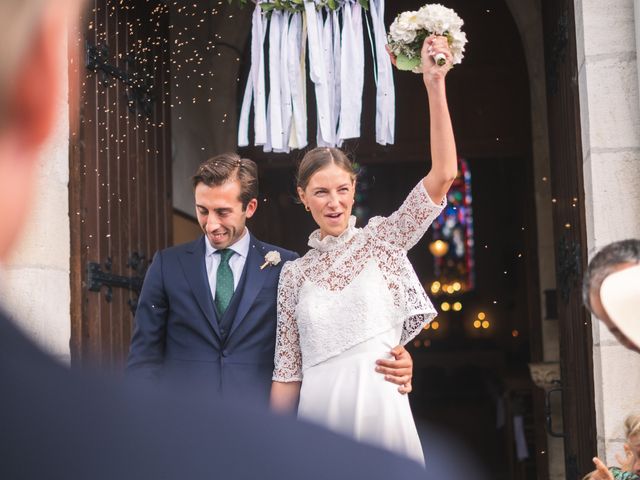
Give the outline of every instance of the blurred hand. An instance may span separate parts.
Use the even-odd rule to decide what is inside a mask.
[[[376,371],[385,375],[385,381],[399,385],[398,390],[401,394],[406,394],[412,392],[412,386],[411,382],[413,371],[413,361],[411,356],[403,346],[399,345],[390,351],[394,358],[389,360],[380,359],[375,363],[377,364]]]
[[[633,468],[636,461],[636,457],[635,454],[628,443],[625,443],[623,447],[624,447],[624,456],[616,454],[616,459],[620,465],[621,470],[628,472],[633,472]]]
[[[388,54],[393,65],[397,67],[396,58],[396,57],[392,52],[389,46],[390,45],[385,45],[385,48]]]
[[[601,461],[598,457],[594,457],[593,462],[596,467],[596,471],[591,474],[590,480],[614,480],[613,476],[607,467]]]

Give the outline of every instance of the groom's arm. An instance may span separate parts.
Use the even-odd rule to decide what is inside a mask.
[[[134,331],[132,337],[127,365],[127,377],[147,381],[156,379],[164,360],[164,353],[168,307],[162,271],[162,252],[157,252],[146,274],[136,310]]]
[[[407,350],[401,344],[390,351],[394,358],[389,360],[385,359],[376,360],[376,371],[384,375],[386,381],[399,385],[398,391],[403,394],[409,394],[412,390],[412,386],[411,382],[413,373],[413,361],[411,356]]]

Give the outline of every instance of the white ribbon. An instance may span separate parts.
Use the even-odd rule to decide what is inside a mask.
[[[239,120],[238,133],[238,147],[249,146],[248,134],[248,130],[250,106],[252,98],[253,88],[252,76],[250,71],[244,93]]]
[[[310,75],[315,87],[317,111],[317,142],[318,146],[326,146],[325,141],[330,142],[332,137],[331,128],[330,108],[325,56],[323,41],[324,35],[324,24],[322,14],[317,12],[313,1],[305,1],[304,5],[307,23],[308,34],[309,54]]]
[[[343,8],[343,15],[342,42],[340,60],[341,65],[340,72],[341,76],[340,87],[340,104],[338,140],[340,145],[344,139],[360,137],[360,133],[363,89],[364,81],[364,49],[362,15],[362,9],[359,3],[355,2],[351,4],[345,4]]]
[[[250,108],[252,97],[254,101],[254,121],[256,133],[260,129],[260,135],[256,134],[255,140],[257,144],[259,138],[263,145],[266,140],[266,113],[264,109],[264,81],[261,90],[259,80],[260,76],[264,77],[263,48],[265,25],[259,2],[257,2],[252,17],[251,46],[251,67],[244,93],[239,122],[238,133],[238,146],[246,146],[249,144],[248,137],[248,129]],[[262,96],[260,99],[260,92]]]
[[[298,14],[293,14],[289,30],[288,39],[288,46],[289,54],[287,58],[287,70],[290,81],[290,90],[292,105],[292,110],[291,133],[289,139],[289,147],[295,149],[303,148],[308,144],[307,135],[307,115],[306,92],[306,31],[304,17]]]
[[[271,14],[269,33],[269,75],[270,89],[267,109],[269,122],[267,126],[268,136],[268,141],[264,146],[264,151],[278,150],[282,151],[284,147],[283,140],[282,108],[281,101],[281,59],[282,19],[282,12],[279,10],[273,10]]]
[[[302,148],[307,145],[306,64],[306,43],[308,34],[310,77],[314,84],[317,112],[317,146],[330,146],[341,145],[345,139],[359,137],[361,132],[361,119],[364,73],[363,9],[356,0],[348,0],[342,3],[342,30],[338,11],[326,11],[326,16],[316,10],[316,3],[312,0],[304,0],[304,12],[300,14],[273,10],[269,22],[269,78],[270,90],[267,103],[265,88],[265,64],[264,45],[267,29],[267,19],[257,2],[253,15],[251,47],[251,70],[244,93],[238,130],[238,146],[247,146],[249,117],[253,99],[255,145],[262,145],[265,151],[287,152],[292,148]],[[374,76],[376,84],[376,142],[382,145],[392,144],[394,140],[395,116],[395,95],[391,63],[385,51],[386,33],[384,22],[384,0],[370,0],[371,28],[366,17],[374,60]]]
[[[251,54],[251,68],[244,95],[238,131],[238,146],[248,146],[248,128],[251,99],[253,96],[254,116],[254,145],[263,145],[267,143],[267,124],[265,100],[264,55],[264,44],[266,28],[266,20],[262,14],[259,1],[254,10],[252,21]]]
[[[342,93],[341,88],[342,81],[341,74],[341,38],[340,23],[337,11],[331,11],[331,29],[333,37],[333,47],[332,55],[330,56],[333,70],[332,75],[333,84],[331,90],[333,94],[332,111],[332,123],[333,141],[334,145],[342,145],[337,134],[340,115]]]
[[[280,82],[281,88],[281,111],[282,133],[282,147],[280,151],[287,153],[289,152],[289,142],[292,119],[292,101],[290,85],[290,77],[288,73],[288,59],[291,54],[289,47],[288,37],[289,33],[289,25],[292,13],[284,12],[282,20],[281,35],[281,39],[280,43],[281,47],[279,72],[281,80]]]
[[[376,109],[376,142],[382,145],[393,144],[394,140],[395,116],[395,95],[393,77],[390,59],[385,49],[386,39],[386,30],[384,24],[384,0],[370,0],[370,4],[372,19],[375,44],[375,63],[377,74]]]
[[[322,23],[322,49],[324,68],[326,99],[322,106],[322,110],[318,110],[318,115],[328,119],[326,128],[322,128],[321,122],[317,122],[320,128],[318,131],[318,146],[335,146],[336,120],[334,116],[335,92],[335,78],[334,57],[333,53],[334,49],[333,21],[331,12],[326,10],[326,17]]]

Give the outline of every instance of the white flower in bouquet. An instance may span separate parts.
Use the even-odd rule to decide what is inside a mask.
[[[400,14],[397,21],[392,24],[390,28],[390,35],[398,41],[408,44],[414,42],[419,26],[417,12],[408,11]]]
[[[416,73],[422,73],[421,56],[421,50],[424,40],[431,35],[437,35],[446,36],[453,58],[453,64],[461,63],[465,46],[467,39],[465,33],[461,29],[463,25],[463,21],[453,10],[438,4],[426,4],[417,11],[408,11],[400,13],[390,27],[388,37],[389,48],[396,57],[398,69],[412,71]],[[439,54],[434,58],[438,65],[443,65],[446,61],[444,55]]]

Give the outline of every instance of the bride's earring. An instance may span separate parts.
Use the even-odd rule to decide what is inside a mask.
[[[310,211],[310,207],[309,209],[308,205],[305,204],[305,210],[309,212]]]

